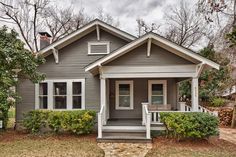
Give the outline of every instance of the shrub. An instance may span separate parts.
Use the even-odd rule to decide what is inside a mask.
[[[62,114],[61,112],[51,112],[48,116],[47,123],[49,127],[53,132],[58,133],[60,129],[62,129],[61,125],[62,117],[63,119]]]
[[[62,120],[62,126],[65,130],[78,134],[87,134],[92,132],[95,122],[96,112],[92,111],[84,110],[80,110],[82,111],[75,111],[73,112],[65,111],[63,116],[64,118]]]
[[[211,105],[215,107],[220,107],[224,105],[225,104],[225,100],[222,98],[218,98],[220,97],[216,98],[213,98],[211,101]]]
[[[23,125],[29,132],[34,133],[38,133],[40,131],[41,127],[45,127],[46,125],[46,120],[49,112],[39,111],[41,110],[34,110],[36,111],[31,111],[26,114],[24,114]]]
[[[80,134],[87,134],[92,132],[95,122],[96,112],[94,111],[85,110],[67,111],[52,111],[46,110],[48,111],[37,110],[33,110],[35,111],[31,111],[26,114],[25,113],[23,124],[29,132],[33,133],[37,133],[40,132],[42,127],[44,127],[48,126],[53,132],[57,133],[61,130],[63,131],[67,131],[75,133],[79,135]]]
[[[205,113],[196,112],[188,113],[174,113],[168,112],[170,113],[161,113],[161,120],[166,126],[168,134],[174,136],[174,137],[179,139],[184,138],[206,138],[210,136],[217,135],[218,133],[218,118]]]

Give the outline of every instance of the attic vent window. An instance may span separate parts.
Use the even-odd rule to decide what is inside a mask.
[[[88,45],[88,54],[91,55],[96,55],[105,54],[109,54],[110,52],[110,43],[108,42],[89,42]]]

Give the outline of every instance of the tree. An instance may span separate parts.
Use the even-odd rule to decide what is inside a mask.
[[[201,50],[199,54],[202,56],[207,58],[221,65],[219,70],[213,69],[203,71],[199,79],[199,95],[200,99],[207,101],[208,101],[212,98],[220,94],[227,88],[233,84],[234,84],[233,80],[231,78],[231,70],[229,66],[229,59],[228,59],[223,55],[214,51],[213,46],[209,46]],[[180,91],[180,95],[186,95],[189,99],[191,95],[191,85],[190,81],[186,81],[181,84]]]
[[[220,16],[232,18],[231,24],[232,26],[236,24],[236,0],[198,0],[197,7],[198,5],[197,11],[202,14],[207,22],[210,23],[214,22],[215,20],[219,24],[221,23],[221,19]]]
[[[138,27],[138,35],[139,37],[149,32],[158,32],[160,25],[155,25],[157,24],[153,23],[150,25],[147,24],[143,19],[140,18],[136,19],[136,20]]]
[[[119,25],[119,20],[118,19],[114,19],[109,13],[105,13],[103,9],[101,8],[99,8],[97,14],[97,18],[100,19],[100,20],[105,22],[109,24],[115,26],[113,27],[118,27]]]
[[[24,41],[32,52],[38,51],[39,49],[38,47],[37,34],[39,30],[42,25],[42,19],[40,18],[45,8],[47,8],[49,3],[49,0],[18,0],[20,1],[15,1],[12,3],[8,3],[0,2],[1,6],[0,10],[2,15],[1,18],[7,20],[14,22],[17,26]]]
[[[199,43],[207,33],[206,27],[205,26],[204,21],[201,17],[197,15],[193,8],[192,8],[188,6],[190,5],[185,2],[181,1],[179,6],[170,8],[166,14],[165,12],[166,21],[165,30],[164,36],[168,39],[176,43],[181,46],[188,48],[195,45]]]
[[[56,7],[52,7],[51,5],[44,13],[43,18],[45,22],[46,29],[48,29],[52,37],[52,42],[56,41],[76,30],[77,30],[82,26],[89,22],[91,19],[81,10],[77,13],[75,14],[72,7],[70,7],[63,9],[59,9]]]
[[[32,53],[28,50],[24,48],[24,42],[22,42],[19,38],[18,40],[18,35],[14,30],[8,31],[7,27],[4,26],[3,28],[0,28],[0,113],[2,114],[3,122],[3,128],[5,129],[7,125],[8,117],[8,111],[10,107],[15,101],[18,97],[16,93],[10,89],[13,87],[17,84],[17,78],[16,80],[17,72],[21,71],[20,72],[21,76],[23,76],[30,79],[32,82],[36,83],[44,79],[44,75],[37,71],[37,67],[38,65],[43,63],[44,59],[40,56],[34,53],[35,54]]]
[[[92,19],[83,13],[83,10],[81,10],[77,13],[75,13],[73,7],[71,7],[60,9],[52,5],[51,0],[19,0],[17,1],[13,1],[13,3],[9,3],[9,1],[3,2],[0,3],[0,19],[16,24],[20,34],[29,49],[33,52],[39,51],[37,36],[38,32],[43,31],[47,31],[49,30],[52,36],[52,42],[56,41],[74,31],[78,29]]]

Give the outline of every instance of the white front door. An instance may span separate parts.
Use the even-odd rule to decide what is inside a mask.
[[[148,83],[148,98],[149,104],[154,105],[163,105],[167,104],[167,81],[165,80],[149,80]]]

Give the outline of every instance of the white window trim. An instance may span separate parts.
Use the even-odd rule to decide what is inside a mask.
[[[134,95],[133,88],[134,90],[133,85],[133,81],[131,80],[126,80],[124,81],[116,81],[115,83],[115,87],[116,93],[115,91],[116,95],[115,98],[116,106],[116,110],[133,110],[134,108],[134,102],[133,104],[134,100],[134,96],[132,95]],[[130,107],[120,107],[119,104],[119,85],[122,84],[129,84],[130,86]]]
[[[81,110],[85,109],[85,79],[48,79],[43,81],[40,83],[46,82],[48,86],[48,110]],[[53,83],[55,82],[66,82],[67,86],[67,108],[65,109],[54,109],[53,106]],[[74,82],[81,82],[81,101],[81,109],[73,109],[73,104],[72,106],[73,100],[73,94],[72,83]],[[40,109],[39,100],[39,84],[35,84],[35,109]]]
[[[148,101],[150,105],[151,103],[152,89],[152,84],[162,84],[163,86],[163,90],[164,102],[163,100],[165,106],[167,103],[167,80],[148,80]]]
[[[99,42],[88,42],[88,54],[91,55],[96,55],[105,54],[109,54],[110,52],[110,42],[106,41],[103,41]],[[101,53],[91,53],[91,46],[94,45],[106,45],[107,47],[107,52]]]

